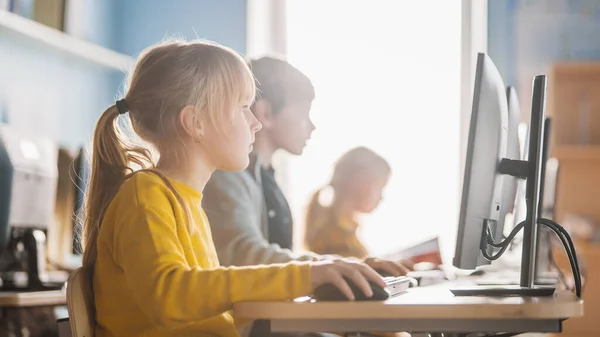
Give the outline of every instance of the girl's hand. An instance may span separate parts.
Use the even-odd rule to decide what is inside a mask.
[[[369,281],[383,288],[387,286],[380,275],[367,265],[357,261],[339,259],[337,260],[326,260],[314,262],[312,264],[311,276],[313,289],[323,284],[330,283],[337,287],[350,301],[355,299],[353,292],[344,278],[346,278],[351,281],[369,298],[373,295]]]
[[[415,263],[413,261],[409,260],[402,260],[398,262],[406,267],[409,271],[413,271]]]
[[[393,276],[404,276],[411,270],[400,262],[396,262],[387,260],[382,260],[375,258],[366,258],[364,261],[365,264],[376,270],[381,274],[387,274]]]

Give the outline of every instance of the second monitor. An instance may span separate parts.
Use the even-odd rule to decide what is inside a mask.
[[[501,219],[502,197],[504,178],[508,176],[526,179],[527,222],[524,228],[524,239],[520,286],[472,287],[451,290],[456,295],[529,295],[540,296],[553,294],[554,287],[537,287],[532,284],[535,265],[535,251],[540,185],[542,166],[542,151],[544,140],[545,99],[546,83],[546,76],[535,76],[533,84],[530,137],[528,147],[529,156],[527,161],[507,158],[508,132],[508,121],[509,115],[505,85],[495,65],[486,54],[478,53],[471,120],[467,148],[456,250],[453,264],[460,269],[474,269],[499,257],[506,248],[508,240],[498,243],[491,239],[499,230],[498,226],[504,223]],[[494,248],[500,248],[500,252],[494,253]]]

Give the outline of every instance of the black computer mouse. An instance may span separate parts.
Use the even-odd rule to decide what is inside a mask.
[[[369,281],[369,283],[373,292],[373,297],[367,297],[362,290],[355,285],[352,281],[346,278],[346,281],[350,287],[354,295],[356,301],[383,301],[389,299],[389,293],[383,288]],[[312,297],[318,301],[350,301],[335,285],[328,283],[317,286]]]

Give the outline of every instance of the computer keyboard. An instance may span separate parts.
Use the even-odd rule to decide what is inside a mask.
[[[369,282],[374,295],[370,297],[365,296],[364,292],[349,279],[345,279],[353,293],[356,301],[384,301],[391,297],[397,296],[405,292],[409,288],[410,278],[403,276],[399,277],[385,277],[383,278],[386,284],[385,289],[371,282]],[[313,297],[316,300],[321,302],[326,301],[348,301],[348,299],[336,286],[331,283],[326,283],[317,287],[314,292]]]
[[[384,277],[383,279],[386,284],[386,290],[390,295],[392,297],[399,295],[407,291],[407,290],[411,285],[412,282],[414,284],[415,280],[409,277],[405,276],[401,276],[397,277]]]

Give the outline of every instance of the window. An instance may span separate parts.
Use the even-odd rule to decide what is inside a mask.
[[[317,128],[303,155],[290,158],[286,163],[289,179],[285,184],[296,223],[295,236],[297,247],[302,245],[305,208],[313,192],[328,181],[334,162],[345,150],[358,145],[369,146],[387,159],[392,166],[393,172],[382,203],[373,214],[365,217],[361,231],[362,239],[373,254],[384,254],[438,235],[442,237],[445,258],[452,257],[458,218],[460,173],[461,120],[461,1],[401,1],[287,0],[287,56],[289,61],[308,75],[316,86],[317,96],[313,106],[312,116]]]

